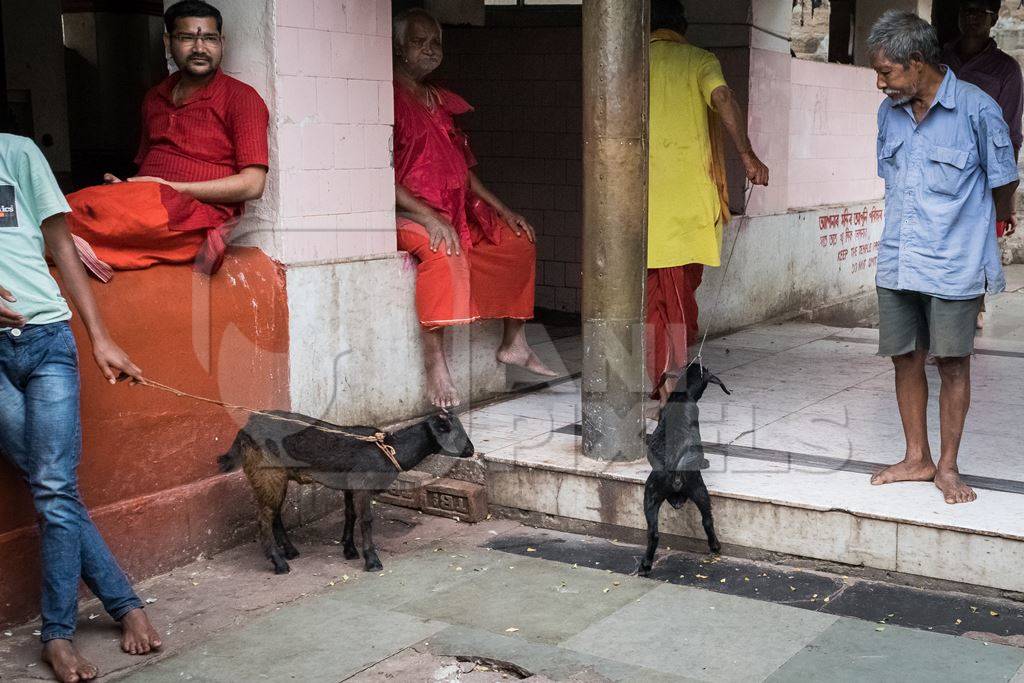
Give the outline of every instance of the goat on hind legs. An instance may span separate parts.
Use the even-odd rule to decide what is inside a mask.
[[[645,486],[644,499],[644,512],[648,530],[647,537],[647,549],[638,571],[639,576],[648,576],[651,571],[656,551],[660,541],[659,524],[659,515],[662,504],[667,500],[674,509],[681,509],[688,500],[692,500],[701,515],[702,525],[707,537],[710,552],[718,554],[721,550],[721,545],[714,528],[710,496],[700,472],[686,472],[683,476],[654,471],[649,475]]]
[[[664,499],[648,479],[644,493],[644,512],[647,525],[647,549],[638,571],[639,576],[649,576],[652,568],[655,554],[660,540],[659,527],[659,512]]]
[[[700,471],[705,461],[702,441],[699,428],[699,410],[697,404],[709,383],[718,384],[726,393],[730,393],[721,381],[704,367],[694,364],[687,368],[684,382],[680,382],[669,397],[656,430],[648,439],[648,458],[653,468],[645,484],[644,512],[648,530],[647,550],[637,572],[643,577],[650,574],[660,538],[658,516],[663,502],[667,500],[674,509],[681,509],[688,500],[692,500],[699,510],[711,553],[719,553],[721,546],[714,529],[710,496]]]

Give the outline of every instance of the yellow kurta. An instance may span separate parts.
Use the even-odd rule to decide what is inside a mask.
[[[697,263],[712,266],[720,266],[721,232],[723,208],[715,176],[709,116],[712,92],[719,87],[726,85],[718,59],[709,52],[688,44],[679,34],[666,30],[653,32],[650,54],[650,136],[648,268],[662,268]]]

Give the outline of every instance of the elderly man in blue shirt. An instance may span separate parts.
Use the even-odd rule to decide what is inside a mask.
[[[962,481],[956,461],[970,400],[970,357],[973,351],[976,319],[985,293],[997,293],[1006,289],[995,234],[996,219],[1015,222],[1011,201],[1019,180],[1010,133],[998,104],[977,87],[956,78],[952,70],[939,64],[939,46],[934,28],[914,14],[889,10],[874,26],[867,42],[879,89],[888,96],[878,110],[878,173],[886,182],[886,222],[878,253],[877,289],[880,315],[879,355],[893,357],[897,398],[906,440],[905,459],[871,478],[875,485],[901,481],[933,481],[949,504],[975,501],[976,493]],[[929,352],[936,357],[941,381],[940,403],[941,453],[936,466],[929,447],[926,413],[929,393],[924,363]]]

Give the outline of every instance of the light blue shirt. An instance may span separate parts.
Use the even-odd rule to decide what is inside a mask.
[[[45,246],[41,225],[46,219],[58,214],[69,213],[70,209],[44,156],[31,139],[0,133],[0,285],[9,290],[18,300],[13,303],[3,302],[6,306],[23,315],[29,324],[42,325],[70,319],[71,312],[48,268],[44,254]]]
[[[1008,128],[995,101],[977,87],[956,78],[951,69],[946,69],[945,77],[925,118],[918,125],[910,105],[894,106],[889,98],[881,104],[878,114],[878,175],[886,181],[885,225],[879,245],[876,282],[879,287],[923,293],[947,299],[969,299],[1006,289],[995,231],[995,209],[991,190],[1017,180],[1018,173]]]

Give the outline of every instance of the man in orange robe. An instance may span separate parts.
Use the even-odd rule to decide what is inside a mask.
[[[504,319],[504,337],[496,355],[500,362],[519,366],[545,376],[555,376],[532,351],[525,337],[525,321],[533,317],[536,251],[534,230],[524,218],[509,209],[483,185],[471,169],[475,162],[466,139],[451,117],[471,111],[471,107],[455,93],[423,82],[442,62],[441,26],[424,10],[412,10],[398,16],[394,21],[395,72],[395,144],[396,200],[400,213],[398,220],[398,246],[418,259],[416,305],[422,328],[430,398],[433,404],[446,409],[460,402],[445,359],[443,328],[482,319]]]

